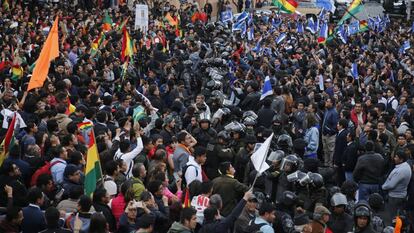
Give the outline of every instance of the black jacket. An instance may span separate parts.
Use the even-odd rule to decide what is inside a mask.
[[[382,181],[383,172],[384,168],[384,161],[383,157],[379,154],[371,151],[359,157],[357,161],[356,166],[353,172],[353,177],[356,183],[370,184],[380,184]]]
[[[357,150],[357,144],[354,142],[350,143],[352,144],[347,145],[343,153],[343,159],[342,163],[344,164],[344,170],[347,172],[352,172],[354,169],[356,165],[358,157]]]
[[[216,221],[212,222],[205,222],[199,232],[200,233],[227,233],[233,225],[234,223],[241,213],[247,202],[243,199],[242,199],[232,211],[228,216]]]
[[[100,203],[94,203],[93,206],[96,212],[102,212],[103,216],[104,215],[107,222],[109,226],[109,230],[112,232],[114,232],[116,229],[116,221],[114,216],[113,215],[111,210],[108,205],[107,205]]]
[[[246,111],[251,110],[257,111],[259,109],[260,105],[259,106],[260,97],[260,93],[258,92],[252,92],[248,94],[240,104],[239,106],[242,110]]]
[[[334,164],[340,167],[342,166],[343,162],[343,154],[345,149],[347,145],[347,141],[346,139],[348,132],[347,130],[343,130],[336,136],[334,152],[333,159]]]
[[[276,112],[269,108],[265,108],[260,109],[257,115],[258,115],[257,122],[257,126],[264,126],[265,128],[269,128],[272,126],[272,122],[273,118],[276,114]]]
[[[333,213],[330,217],[330,219],[328,223],[327,222],[328,227],[332,230],[333,233],[343,233],[352,232],[353,220],[352,216],[346,213],[344,213],[340,215]]]

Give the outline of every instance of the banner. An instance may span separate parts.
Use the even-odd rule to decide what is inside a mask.
[[[135,30],[141,29],[142,32],[146,33],[148,29],[149,20],[148,11],[148,6],[146,5],[137,4],[136,6],[135,15]]]

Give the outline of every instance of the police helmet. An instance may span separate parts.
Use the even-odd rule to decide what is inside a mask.
[[[321,188],[324,184],[324,181],[322,175],[318,173],[309,173],[309,177],[311,181],[312,186],[316,189],[317,189]]]
[[[228,132],[224,130],[220,131],[217,135],[217,138],[220,138],[224,140],[225,141],[226,141],[230,140],[230,136]]]

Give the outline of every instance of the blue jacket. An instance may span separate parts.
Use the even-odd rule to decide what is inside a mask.
[[[335,108],[333,108],[325,110],[324,117],[322,124],[322,134],[331,136],[336,134],[337,133],[337,129],[336,129],[338,121],[339,116]]]
[[[307,130],[305,134],[304,139],[305,140],[307,145],[305,149],[306,149],[305,155],[309,155],[312,154],[317,153],[317,152],[319,145],[319,130],[314,126],[308,129]]]
[[[407,194],[407,190],[411,177],[412,173],[410,165],[406,162],[405,162],[395,166],[395,167],[391,172],[382,186],[382,190],[388,191],[388,195],[391,197],[396,198],[406,198]]]
[[[37,233],[45,229],[46,229],[46,223],[44,214],[41,210],[40,207],[30,204],[30,205],[24,208],[23,209],[23,216],[24,218],[22,222],[22,232],[25,233]]]

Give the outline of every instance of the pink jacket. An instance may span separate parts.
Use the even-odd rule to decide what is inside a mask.
[[[111,204],[112,213],[114,216],[116,220],[117,225],[118,227],[120,217],[124,212],[126,204],[125,201],[125,199],[122,193],[119,193],[117,197],[113,198]]]
[[[168,199],[170,202],[172,198],[175,195],[176,195],[179,200],[181,200],[182,195],[182,191],[180,190],[179,192],[178,190],[176,194],[174,194],[166,187],[163,190],[163,195],[169,198]]]

